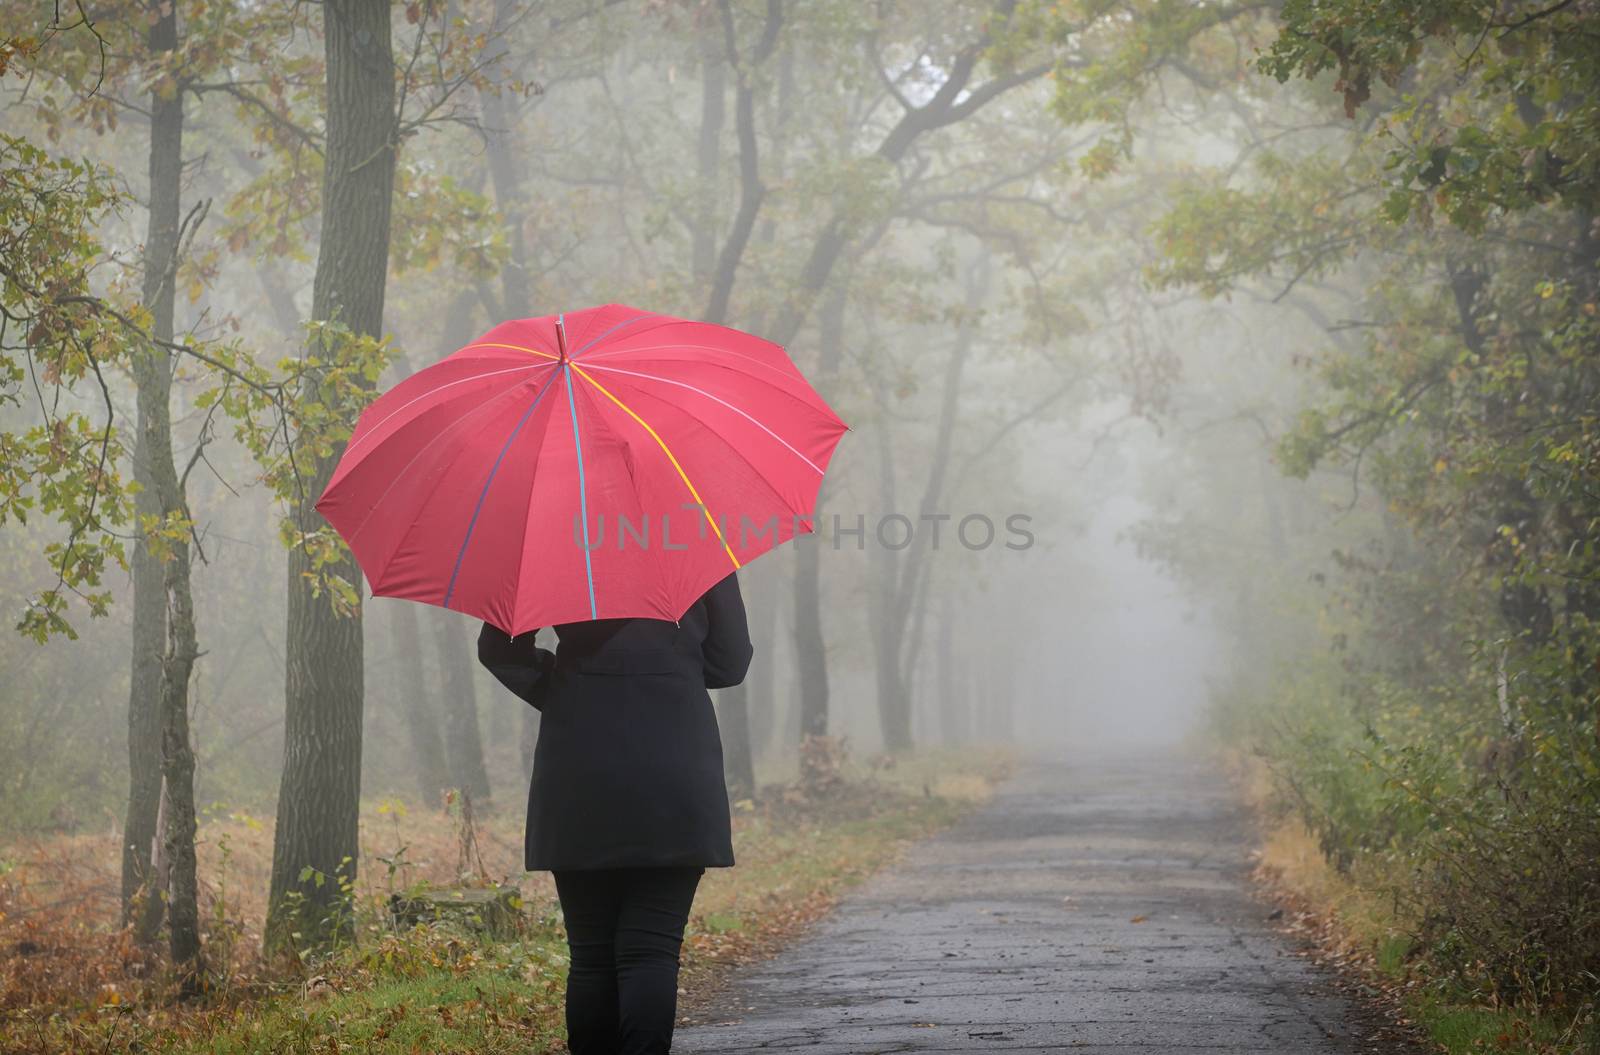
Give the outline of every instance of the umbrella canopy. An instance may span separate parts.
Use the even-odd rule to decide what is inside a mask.
[[[510,321],[396,385],[365,409],[317,508],[349,544],[375,594],[421,601],[473,615],[514,634],[558,623],[620,616],[675,620],[710,586],[763,552],[811,527],[809,519],[830,457],[846,428],[779,346],[744,332],[614,304],[559,315]]]

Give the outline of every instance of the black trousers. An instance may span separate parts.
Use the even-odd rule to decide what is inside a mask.
[[[571,1055],[653,1055],[670,1051],[675,1016],[680,946],[695,891],[704,869],[697,868],[634,868],[553,872],[568,934],[570,960],[566,996],[566,1019]]]

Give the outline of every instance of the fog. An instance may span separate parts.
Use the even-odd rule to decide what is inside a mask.
[[[1210,680],[1223,670],[1221,643],[1203,608],[1157,566],[1139,558],[1124,533],[1146,509],[1128,494],[1111,494],[1099,508],[1079,544],[1090,570],[1073,579],[1069,599],[1039,603],[1037,625],[1026,634],[1031,651],[1051,661],[1030,664],[1021,682],[1021,693],[1035,703],[1018,715],[1018,736],[1029,745],[1053,744],[1091,750],[1105,747],[1158,749],[1182,744],[1203,718]]]
[[[1192,745],[1215,701],[1292,656],[1317,633],[1309,586],[1334,544],[1383,531],[1383,506],[1337,465],[1291,479],[1278,466],[1278,443],[1319,391],[1303,364],[1350,341],[1329,322],[1355,303],[1364,261],[1218,278],[1192,246],[1223,238],[1230,216],[1204,195],[1271,186],[1275,166],[1348,146],[1354,130],[1329,121],[1324,87],[1280,87],[1247,65],[1256,24],[1245,18],[1220,35],[1207,72],[1178,62],[1095,88],[1046,75],[1057,63],[1114,62],[1117,20],[1059,41],[1042,31],[995,47],[976,5],[569,4],[416,8],[394,24],[400,136],[392,214],[353,223],[358,237],[388,222],[387,288],[377,305],[382,391],[504,321],[616,302],[739,326],[779,342],[847,424],[818,507],[819,539],[785,544],[742,570],[757,658],[748,682],[718,701],[739,782],[790,779],[801,759],[802,730],[843,739],[851,756],[1001,742],[1029,751]],[[197,659],[188,693],[199,801],[273,808],[284,754],[285,672],[297,651],[337,632],[365,657],[355,691],[361,793],[426,796],[474,771],[479,797],[518,802],[538,721],[471,661],[476,620],[396,600],[368,598],[361,621],[322,622],[304,647],[286,629],[285,541],[298,529],[279,439],[310,427],[287,400],[310,397],[294,367],[319,304],[318,256],[332,232],[319,192],[337,104],[319,82],[323,29],[297,9],[260,12],[256,32],[282,49],[195,57],[185,102],[170,397],[171,445],[191,516]],[[5,606],[24,621],[54,597],[77,640],[55,627],[45,645],[13,635],[5,642],[5,799],[23,828],[118,823],[129,773],[128,705],[138,697],[131,566],[104,559],[105,613],[90,615],[91,577],[62,590],[48,549],[69,536],[60,516],[5,523]],[[90,85],[96,38],[63,30],[5,90],[6,129],[103,166],[106,185],[126,198],[92,226],[101,248],[87,279],[100,295],[125,298],[149,244],[151,113],[139,104],[138,65],[115,57]],[[26,430],[71,409],[104,423],[98,391],[86,382],[6,405],[7,429]],[[124,366],[107,373],[122,477],[134,481],[135,378]],[[216,413],[216,391],[250,391],[217,358],[257,371],[280,402]],[[90,519],[84,538],[137,548],[131,523]],[[306,669],[352,677],[349,663],[321,657]],[[332,413],[331,451],[356,411]]]
[[[1005,741],[1032,747],[1175,744],[1191,737],[1240,649],[1235,569],[1192,567],[1211,533],[1257,531],[1215,523],[1214,513],[1260,485],[1297,494],[1305,485],[1270,478],[1270,435],[1235,436],[1199,470],[1186,463],[1199,419],[1245,412],[1283,419],[1297,399],[1279,334],[1305,324],[1289,305],[1258,306],[1245,319],[1186,288],[1160,291],[1150,277],[1162,257],[1151,227],[1192,173],[1244,164],[1260,121],[1292,125],[1295,108],[1252,81],[1218,94],[1177,73],[1156,73],[1129,103],[1138,134],[1126,157],[1093,175],[1115,126],[1050,114],[1061,93],[1037,73],[971,72],[953,111],[920,131],[903,113],[944,106],[945,55],[973,27],[936,5],[876,15],[837,4],[794,9],[777,27],[766,62],[741,88],[717,5],[569,5],[572,11],[474,10],[394,31],[438,67],[402,81],[407,128],[382,330],[393,343],[382,389],[502,320],[621,300],[704,318],[706,292],[725,282],[727,321],[779,339],[847,423],[818,519],[868,527],[818,545],[823,654],[797,644],[793,543],[746,570],[759,659],[746,700],[757,772],[774,779],[794,769],[806,678],[826,668],[829,730],[863,757],[890,747]],[[203,412],[204,366],[177,363],[173,446],[180,464],[206,443],[187,482],[198,544],[194,581],[200,649],[190,700],[201,799],[270,804],[282,750],[283,556],[275,525],[283,510],[248,453]],[[190,245],[175,331],[186,342],[217,341],[266,366],[292,350],[309,309],[319,227],[313,197],[324,125],[312,102],[254,95],[238,71],[232,95],[201,93],[187,115],[183,199],[211,204]],[[15,795],[92,784],[81,813],[116,815],[129,661],[130,577],[112,562],[104,581],[113,601],[103,619],[73,614],[77,641],[7,643]],[[534,723],[464,657],[470,621],[375,598],[365,608],[364,792],[411,791],[406,716],[474,699],[494,794],[515,799]],[[143,242],[145,113],[114,103],[118,132],[97,134],[47,66],[8,87],[7,127],[31,133],[61,107],[68,118],[53,147],[103,162],[130,201],[97,236],[131,260]],[[7,605],[16,613],[51,579],[36,549],[62,537],[55,523],[7,524]],[[908,743],[886,744],[883,695],[901,680],[911,698]],[[1000,527],[999,542],[974,550],[953,529],[970,514]],[[887,515],[924,528],[903,551],[873,529]],[[738,47],[760,48],[761,12],[735,7]],[[873,622],[910,605],[900,640],[874,641]],[[500,35],[470,63],[460,52],[473,25]],[[1006,517],[1024,516],[1031,544],[1009,548]],[[133,415],[133,390],[115,378],[115,418]],[[1196,535],[1193,545],[1142,544],[1148,531]],[[1309,114],[1288,144],[1327,141]],[[311,44],[291,19],[278,27],[292,53]],[[843,249],[820,277],[809,268],[841,233]],[[1271,378],[1249,379],[1254,358],[1275,361]],[[39,413],[23,402],[5,410],[20,425]],[[990,80],[993,102],[962,108]],[[66,393],[92,417],[92,391]],[[938,546],[925,533],[944,517]]]
[[[1065,941],[1057,880],[1100,882],[1107,956],[1159,927],[1123,860],[1030,839],[1113,812],[1154,900],[1192,859],[1198,948],[1214,958],[1152,967],[1226,977],[1247,914],[1241,799],[1267,827],[1256,873],[1289,882],[1343,962],[1374,964],[1407,1018],[1482,1027],[1461,1049],[1527,1042],[1554,1053],[1596,1019],[1596,877],[1570,862],[1600,859],[1600,487],[1600,44],[1593,2],[1460,4],[973,0],[389,0],[0,3],[0,822],[0,1049],[184,1046],[321,1047],[380,1006],[390,1043],[471,1018],[471,1051],[556,1038],[566,960],[538,828],[576,830],[594,869],[654,838],[694,837],[649,859],[717,869],[689,926],[691,960],[764,953],[905,843],[977,811],[1008,841],[986,873],[1020,883]],[[466,946],[409,923],[404,897],[442,885],[502,908],[520,937]],[[1198,999],[1192,976],[1172,973],[1150,993]],[[1276,1030],[1280,1004],[1239,993]],[[1123,1007],[1125,973],[1093,980]]]

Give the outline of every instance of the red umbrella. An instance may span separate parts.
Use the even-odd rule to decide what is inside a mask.
[[[507,323],[391,388],[365,411],[317,508],[349,544],[376,595],[406,598],[469,613],[514,634],[556,623],[615,617],[678,618],[711,584],[783,541],[805,531],[830,457],[846,428],[776,344],[737,330],[616,305]]]

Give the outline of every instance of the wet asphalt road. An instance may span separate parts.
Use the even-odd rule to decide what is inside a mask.
[[[1270,908],[1249,895],[1250,827],[1228,786],[1201,763],[1173,757],[1102,758],[1030,762],[986,805],[953,828],[912,848],[901,863],[857,887],[809,936],[774,959],[737,974],[699,1025],[679,1027],[673,1050],[687,1055],[776,1051],[828,1055],[901,1052],[1294,1053],[1413,1052],[1403,1041],[1381,1038],[1373,1014],[1356,1006],[1267,922]]]

